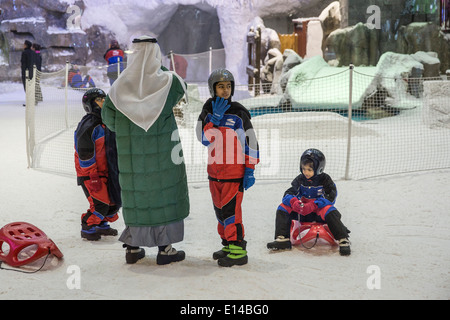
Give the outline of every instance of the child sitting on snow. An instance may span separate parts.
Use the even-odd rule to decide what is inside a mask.
[[[94,81],[90,75],[86,75],[86,76],[83,80],[83,78],[79,69],[77,68],[73,68],[69,70],[68,78],[68,82],[71,87],[79,89],[91,87],[89,88],[95,88],[96,86]]]
[[[267,244],[268,249],[274,250],[291,249],[290,234],[291,221],[295,219],[301,222],[315,222],[326,223],[335,239],[339,241],[339,250],[341,255],[350,255],[350,244],[348,238],[349,230],[345,227],[341,221],[341,215],[334,205],[337,195],[336,185],[328,174],[324,173],[325,162],[325,157],[322,152],[316,149],[308,149],[301,155],[300,166],[301,174],[292,181],[291,186],[285,193],[281,203],[276,211],[275,241],[271,242]]]

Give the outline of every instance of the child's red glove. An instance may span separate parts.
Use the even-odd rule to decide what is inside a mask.
[[[303,203],[302,204],[300,208],[300,211],[297,212],[302,215],[307,215],[313,212],[317,209],[317,205],[313,202],[315,201],[312,201]]]
[[[298,212],[296,213],[300,213],[301,207],[301,203],[298,199],[297,197],[293,197],[290,201],[290,205],[293,211]]]
[[[90,184],[92,191],[97,192],[101,190],[102,186],[102,182],[97,172],[93,173],[91,173],[89,177],[90,177]]]

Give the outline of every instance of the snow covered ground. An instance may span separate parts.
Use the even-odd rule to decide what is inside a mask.
[[[237,300],[320,299],[450,299],[450,221],[449,188],[450,170],[416,173],[356,181],[336,181],[339,193],[336,205],[343,215],[343,221],[351,231],[352,256],[340,257],[336,249],[322,243],[310,250],[295,247],[292,251],[271,253],[266,248],[266,243],[273,239],[275,211],[290,181],[258,182],[244,194],[243,212],[250,263],[242,267],[221,268],[211,259],[212,252],[221,248],[207,182],[190,186],[191,214],[185,222],[185,240],[174,247],[187,251],[186,261],[166,266],[156,266],[156,248],[146,248],[147,256],[135,265],[126,265],[124,257],[124,250],[116,237],[103,239],[97,242],[88,242],[80,239],[80,214],[87,209],[87,201],[75,179],[27,169],[25,142],[25,121],[24,94],[20,85],[12,85],[7,91],[0,92],[0,227],[14,221],[26,221],[42,229],[58,246],[65,256],[62,261],[50,260],[39,273],[26,274],[0,270],[0,299],[189,299]],[[120,232],[125,226],[120,218],[114,225]],[[79,269],[80,288],[71,288],[78,283],[73,281]],[[42,260],[32,266],[36,269],[42,264]]]

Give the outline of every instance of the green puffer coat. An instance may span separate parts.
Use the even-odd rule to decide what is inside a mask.
[[[108,128],[116,133],[120,185],[121,185],[123,206],[122,210],[126,226],[159,226],[182,220],[189,215],[189,199],[185,163],[175,164],[170,157],[174,147],[181,158],[182,152],[178,153],[180,141],[171,141],[172,133],[178,129],[172,109],[183,96],[184,91],[178,79],[174,77],[168,97],[162,112],[156,121],[147,132],[133,123],[122,113],[117,110],[108,95],[102,109],[102,118],[104,123]]]

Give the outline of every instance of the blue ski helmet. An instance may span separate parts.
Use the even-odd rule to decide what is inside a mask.
[[[324,155],[320,150],[312,148],[305,150],[301,157],[300,162],[300,173],[301,171],[301,165],[306,163],[306,162],[310,161],[313,163],[313,167],[315,175],[319,175],[323,173],[325,168],[326,160]]]

